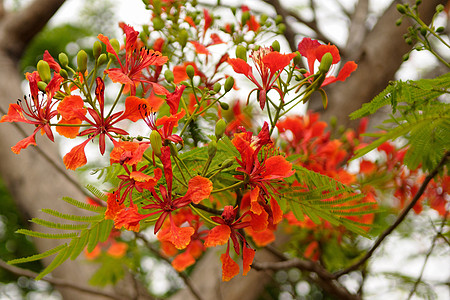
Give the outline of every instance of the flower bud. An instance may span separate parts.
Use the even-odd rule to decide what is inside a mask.
[[[283,34],[286,30],[286,25],[282,23],[278,25],[278,29],[280,34]]]
[[[229,109],[229,105],[227,103],[223,102],[219,102],[220,105],[222,109],[227,110]]]
[[[241,24],[244,25],[245,25],[250,18],[250,12],[248,11],[246,11],[242,13],[241,18]]]
[[[444,11],[444,6],[441,4],[440,4],[436,6],[436,12],[438,13],[442,13],[440,12]]]
[[[221,165],[222,168],[227,168],[232,166],[235,161],[235,159],[231,158],[229,158],[224,161],[223,162]]]
[[[224,87],[225,91],[226,92],[230,91],[233,88],[234,84],[234,78],[230,76],[226,79]]]
[[[260,19],[260,23],[262,24],[266,22],[268,18],[268,15],[266,14],[261,14]]]
[[[40,91],[45,92],[47,85],[47,83],[43,81],[39,81],[37,84],[38,87]]]
[[[275,18],[275,24],[278,25],[281,23],[282,23],[283,19],[283,17],[281,15],[277,15]]]
[[[87,54],[84,50],[80,50],[77,55],[77,64],[78,68],[77,70],[82,73],[84,73],[87,69],[87,62],[88,58]]]
[[[186,68],[186,72],[187,76],[191,79],[193,78],[195,74],[195,70],[193,66],[192,65],[188,65]]]
[[[405,53],[407,54],[403,55],[402,59],[403,61],[407,61],[409,58],[409,53]]]
[[[324,73],[328,72],[332,64],[333,58],[332,54],[328,52],[323,55],[318,69],[320,71],[318,72]]]
[[[144,44],[146,44],[148,40],[148,35],[144,32],[142,32],[144,31],[140,32],[139,37]]]
[[[119,54],[120,48],[120,44],[117,39],[114,39],[114,38],[110,40],[110,43],[113,48],[117,54],[118,52]]]
[[[93,45],[93,57],[97,60],[100,55],[101,55],[102,51],[102,46],[100,42],[99,41],[95,41]]]
[[[165,25],[163,20],[159,17],[154,17],[152,21],[154,30],[157,30],[158,31],[164,28]]]
[[[444,32],[445,28],[442,26],[441,26],[436,29],[436,33],[440,33]]]
[[[212,158],[213,157],[214,157],[217,151],[217,142],[215,140],[211,140],[209,144],[208,145],[208,156]]]
[[[178,41],[180,44],[183,49],[186,46],[188,38],[188,33],[186,29],[183,29],[179,31],[178,37]]]
[[[169,147],[171,155],[175,157],[179,156],[178,155],[178,150],[175,144],[171,143],[169,143]]]
[[[236,57],[241,59],[247,62],[247,51],[246,47],[245,47],[242,45],[238,45],[236,48]]]
[[[216,122],[215,131],[215,135],[217,140],[220,140],[225,132],[226,127],[226,123],[224,119],[219,119],[217,123]]]
[[[146,24],[142,26],[143,31],[147,36],[151,34],[150,33],[149,26]]]
[[[220,92],[222,86],[221,85],[219,82],[216,82],[213,87],[214,92],[216,93]]]
[[[157,130],[152,130],[151,134],[150,135],[150,143],[154,154],[158,157],[160,157],[161,156],[162,140],[161,136]]]
[[[68,66],[69,61],[68,56],[64,53],[59,53],[58,57],[60,65],[64,68]]]
[[[298,51],[294,52],[296,53],[296,55],[293,60],[294,64],[295,66],[296,64],[296,66],[300,64],[301,60],[301,55]]]
[[[59,73],[64,79],[68,79],[68,74],[66,70],[65,69],[61,69],[59,72]]]
[[[236,15],[237,9],[236,7],[230,7],[231,10],[233,15]]]
[[[420,28],[420,33],[423,34],[421,35],[425,37],[426,36],[428,31],[427,32],[427,28],[423,27]]]
[[[280,50],[280,45],[278,41],[276,39],[272,44],[272,46],[271,44],[273,50],[277,52],[281,51]]]
[[[99,57],[97,61],[98,61],[98,64],[99,66],[105,64],[107,60],[107,55],[104,53],[102,53]]]
[[[46,83],[50,82],[51,78],[51,73],[49,64],[45,61],[44,60],[40,60],[37,65],[37,70],[42,81],[46,82]]]
[[[170,70],[166,70],[164,74],[164,76],[167,82],[169,82],[169,83],[174,81],[174,75],[172,71]]]
[[[406,9],[404,5],[400,4],[397,4],[396,9],[397,7],[398,12],[400,12],[402,14],[406,13]]]
[[[402,18],[398,18],[400,19],[397,19],[395,24],[397,25],[395,26],[400,26],[402,23]]]

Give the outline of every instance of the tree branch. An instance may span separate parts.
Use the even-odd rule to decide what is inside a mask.
[[[52,17],[65,1],[66,0],[35,0],[26,7],[18,11],[7,14],[5,16],[1,23],[2,30],[0,31],[3,33],[0,37],[0,41],[3,45],[7,42],[8,46],[3,46],[8,50],[9,54],[18,59],[20,58],[26,46],[36,34],[42,30],[49,20]]]
[[[363,258],[356,263],[349,267],[343,270],[336,272],[334,275],[335,278],[339,278],[341,276],[357,269],[362,265],[366,263],[368,259],[370,259],[374,252],[379,247],[386,237],[390,235],[406,217],[409,212],[414,206],[421,197],[430,181],[434,178],[443,167],[447,161],[450,157],[450,150],[444,154],[444,155],[439,164],[433,169],[431,173],[427,175],[419,189],[409,204],[401,213],[397,218],[395,222],[382,233],[377,239],[374,244],[369,251],[365,254]]]
[[[147,248],[156,255],[162,260],[163,260],[167,263],[172,267],[171,262],[167,257],[162,256],[158,250],[153,247],[153,246],[143,234],[139,233],[135,233],[135,236],[144,242]],[[201,296],[194,287],[190,278],[190,277],[183,272],[177,272],[193,295],[197,300],[201,300],[203,299]]]
[[[96,295],[104,296],[112,299],[123,300],[123,297],[113,293],[100,291],[92,287],[79,285],[75,283],[77,281],[70,281],[72,282],[56,278],[46,277],[40,280],[48,282],[54,285],[74,289],[83,292]],[[4,261],[0,259],[0,267],[8,271],[17,275],[24,276],[35,279],[38,275],[38,274],[29,270],[10,265]]]

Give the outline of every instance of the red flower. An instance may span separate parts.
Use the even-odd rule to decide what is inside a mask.
[[[142,75],[142,71],[151,65],[161,66],[167,62],[168,58],[160,53],[161,52],[146,49],[138,44],[138,38],[139,32],[135,31],[132,27],[124,24],[120,24],[126,36],[125,49],[125,60],[124,64],[120,61],[118,54],[114,49],[110,43],[108,37],[99,34],[98,37],[106,46],[106,50],[117,58],[120,68],[111,68],[105,71],[113,82],[118,82],[126,85],[126,89],[129,90],[132,96],[136,94],[136,86],[140,83],[147,83],[152,85],[155,90],[155,93],[161,94],[165,94],[166,92],[165,88],[153,82],[146,80]]]
[[[243,275],[245,276],[249,270],[256,251],[250,248],[244,236],[239,233],[239,229],[241,229],[250,226],[250,222],[241,220],[249,213],[245,213],[235,221],[237,213],[237,206],[235,209],[231,206],[225,206],[221,217],[215,216],[211,217],[212,220],[219,224],[219,225],[210,230],[204,244],[207,247],[213,247],[227,243],[227,252],[221,255],[222,267],[222,281],[228,281],[239,273],[239,267],[235,261],[230,258],[229,251],[230,244],[229,240],[231,238],[235,252],[240,256],[240,245],[238,239],[240,239],[243,244]]]
[[[263,212],[264,208],[258,201],[265,203],[265,199],[270,195],[269,188],[276,194],[275,188],[271,185],[276,181],[281,180],[294,174],[292,168],[292,164],[287,161],[283,156],[277,155],[268,157],[267,153],[260,162],[258,155],[263,146],[271,143],[267,121],[263,127],[257,137],[254,137],[251,132],[246,132],[235,134],[232,142],[241,155],[241,160],[236,159],[240,166],[237,170],[244,174],[234,176],[238,179],[244,182],[252,188],[250,196],[251,200],[251,211],[259,216]],[[275,199],[271,196],[272,213],[277,212],[274,216],[276,221],[274,223],[281,221],[281,211]]]
[[[249,92],[257,91],[258,93],[257,97],[259,101],[261,109],[264,109],[266,99],[266,95],[269,90],[274,89],[278,92],[283,101],[284,96],[283,92],[275,84],[282,71],[296,55],[295,53],[287,54],[281,54],[275,51],[270,47],[262,47],[252,53],[251,57],[263,82],[259,83],[253,75],[252,68],[249,64],[240,58],[228,59],[228,63],[232,66],[234,71],[245,76],[254,83],[258,87]]]
[[[54,142],[54,137],[50,125],[50,120],[59,113],[53,108],[57,102],[53,97],[57,91],[59,91],[60,84],[64,79],[56,72],[46,88],[46,97],[38,91],[37,82],[40,81],[39,75],[36,71],[26,77],[28,78],[31,92],[31,97],[24,97],[24,101],[20,100],[15,104],[10,104],[7,115],[3,116],[0,121],[0,123],[5,122],[21,122],[35,125],[35,129],[31,135],[20,141],[14,146],[10,148],[14,153],[19,154],[22,148],[23,150],[30,145],[36,145],[35,136],[39,130],[43,134],[45,133],[50,140]]]
[[[317,40],[313,40],[309,38],[303,38],[301,42],[298,45],[298,51],[307,59],[309,71],[305,75],[306,77],[311,75],[315,73],[314,68],[315,61],[317,60],[321,63],[322,58],[325,53],[331,53],[333,58],[332,63],[334,65],[338,63],[340,59],[339,51],[336,46],[328,44],[329,45],[324,45],[320,44]],[[345,63],[336,77],[331,75],[326,77],[321,86],[325,86],[329,84],[333,83],[337,81],[345,81],[349,77],[352,72],[356,70],[357,65],[354,61],[350,61]]]
[[[88,119],[85,115],[84,109],[80,109],[74,110],[74,113],[81,119],[91,125],[91,127],[79,133],[79,136],[84,136],[88,134],[89,138],[81,144],[73,148],[70,152],[65,155],[63,159],[67,169],[75,170],[77,168],[84,165],[87,161],[84,151],[86,144],[97,136],[99,136],[99,145],[100,153],[103,155],[105,151],[105,138],[107,135],[113,143],[117,143],[112,135],[113,134],[129,135],[125,130],[113,126],[120,121],[129,118],[134,112],[134,106],[129,105],[127,102],[134,100],[127,98],[125,111],[118,112],[110,115],[105,116],[104,107],[104,81],[99,77],[96,79],[97,85],[95,92],[99,107],[98,111],[92,108],[86,109],[93,120]]]

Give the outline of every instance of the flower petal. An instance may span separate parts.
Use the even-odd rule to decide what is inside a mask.
[[[235,72],[240,74],[244,74],[246,76],[250,76],[251,73],[252,75],[252,69],[250,65],[242,59],[238,58],[232,59],[234,58],[229,58],[227,61],[232,67]]]
[[[250,271],[251,267],[255,254],[255,250],[251,248],[247,247],[246,243],[244,243],[243,248],[243,276],[246,276],[249,271]]]
[[[227,243],[229,239],[231,234],[231,230],[229,226],[227,225],[220,225],[215,227],[210,230],[204,244],[207,247],[212,247],[220,245]]]
[[[233,261],[229,255],[228,250],[227,252],[221,255],[222,269],[222,280],[224,281],[228,281],[230,280],[239,273],[239,266],[234,260]]]
[[[186,197],[189,197],[192,201],[193,203],[198,204],[201,200],[209,198],[210,194],[213,189],[213,185],[211,181],[207,178],[198,175],[189,180],[188,189],[187,194],[186,192]]]

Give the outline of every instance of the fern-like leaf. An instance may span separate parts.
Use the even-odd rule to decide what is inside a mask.
[[[68,233],[54,234],[38,232],[26,229],[20,229],[16,231],[16,233],[23,234],[28,236],[41,238],[52,239],[64,239],[73,238],[77,236],[78,235],[76,232],[72,233]]]
[[[93,212],[102,213],[106,211],[106,209],[105,207],[97,206],[92,205],[87,203],[81,202],[72,198],[68,197],[63,197],[62,200],[72,205],[81,209]]]
[[[107,200],[107,195],[106,195],[101,191],[94,186],[90,184],[89,183],[86,187],[91,193],[99,199],[106,202]]]
[[[48,250],[42,253],[37,254],[30,256],[22,258],[14,259],[7,262],[9,264],[14,264],[25,263],[40,260],[49,256],[53,255],[57,253],[66,247],[66,245],[64,244]]]
[[[104,217],[102,214],[90,216],[81,216],[61,213],[52,209],[42,209],[42,212],[67,220],[71,221],[86,222],[93,222],[98,221],[103,219]]]
[[[62,230],[81,230],[85,229],[90,225],[86,224],[64,224],[56,223],[44,220],[38,218],[34,218],[30,221],[36,224],[50,228],[52,228]]]

